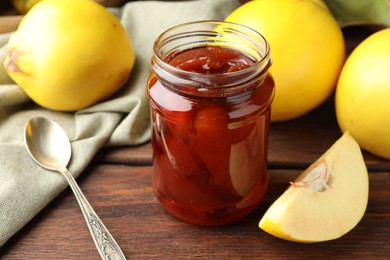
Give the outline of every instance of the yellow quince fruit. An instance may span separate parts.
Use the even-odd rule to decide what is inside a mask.
[[[356,47],[348,58],[343,68],[336,88],[335,103],[337,120],[342,131],[348,131],[357,141],[362,148],[378,156],[385,158],[390,159],[390,107],[389,103],[390,99],[390,50],[389,46],[390,40],[390,27],[379,31],[371,35]]]
[[[135,55],[131,40],[127,32],[120,22],[114,15],[101,5],[90,0],[43,0],[37,4],[26,14],[17,30],[11,37],[8,44],[8,54],[4,64],[6,71],[10,76],[25,92],[31,99],[40,105],[52,110],[71,111],[83,109],[107,98],[121,88],[127,80],[135,62]]]
[[[335,88],[337,79],[344,62],[345,48],[343,36],[340,28],[328,8],[322,0],[258,0],[245,3],[232,12],[226,19],[227,21],[242,24],[252,28],[264,36],[269,43],[272,59],[272,65],[269,70],[275,81],[276,90],[271,112],[271,121],[280,121],[292,119],[301,116],[317,107],[328,98]]]

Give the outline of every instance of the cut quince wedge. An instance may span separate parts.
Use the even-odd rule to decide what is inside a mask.
[[[354,228],[362,218],[366,210],[368,201],[369,183],[368,172],[359,145],[347,131],[322,156],[298,177],[290,186],[270,207],[259,222],[259,227],[271,235],[290,241],[306,243],[322,242],[339,238]]]

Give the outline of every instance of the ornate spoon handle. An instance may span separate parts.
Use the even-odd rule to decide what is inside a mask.
[[[108,260],[121,259],[126,259],[124,255],[119,246],[114,239],[97,215],[85,197],[75,180],[71,174],[66,168],[60,171],[66,178],[70,186],[74,193],[79,204],[86,221],[94,242],[102,259]]]

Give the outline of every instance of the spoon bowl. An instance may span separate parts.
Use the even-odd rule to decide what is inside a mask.
[[[69,162],[71,157],[71,146],[66,133],[57,123],[49,119],[41,117],[32,118],[26,125],[25,132],[25,142],[28,149],[27,149],[30,155],[37,164],[46,169],[54,171],[58,171],[62,169],[65,169]]]
[[[57,123],[52,120],[42,117],[37,117],[29,120],[26,124],[24,138],[26,147],[30,155],[35,162],[42,167],[49,170],[61,172],[65,177],[74,193],[79,204],[86,221],[96,247],[102,259],[126,259],[119,246],[90,205],[70,172],[66,168],[70,160],[72,151],[70,142],[66,133]]]

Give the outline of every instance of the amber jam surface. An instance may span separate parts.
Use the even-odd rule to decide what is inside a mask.
[[[241,53],[237,51],[230,49],[217,46],[207,46],[209,47],[204,47],[192,49],[182,52],[176,55],[168,61],[169,64],[183,70],[193,72],[205,74],[222,73],[237,71],[248,67],[252,65],[254,61],[245,56]]]
[[[217,97],[207,97],[180,93],[180,86],[168,86],[160,81],[156,74],[152,73],[148,82],[148,92],[151,103],[153,162],[154,171],[152,185],[155,193],[162,204],[173,216],[191,223],[205,225],[221,225],[241,219],[258,205],[266,192],[268,182],[266,169],[270,115],[270,103],[274,94],[274,83],[272,77],[267,74],[249,85],[248,90],[237,94]],[[181,70],[202,74],[219,74],[222,80],[224,74],[243,70],[253,65],[255,61],[239,51],[223,47],[208,46],[186,50],[171,57],[166,62]]]

